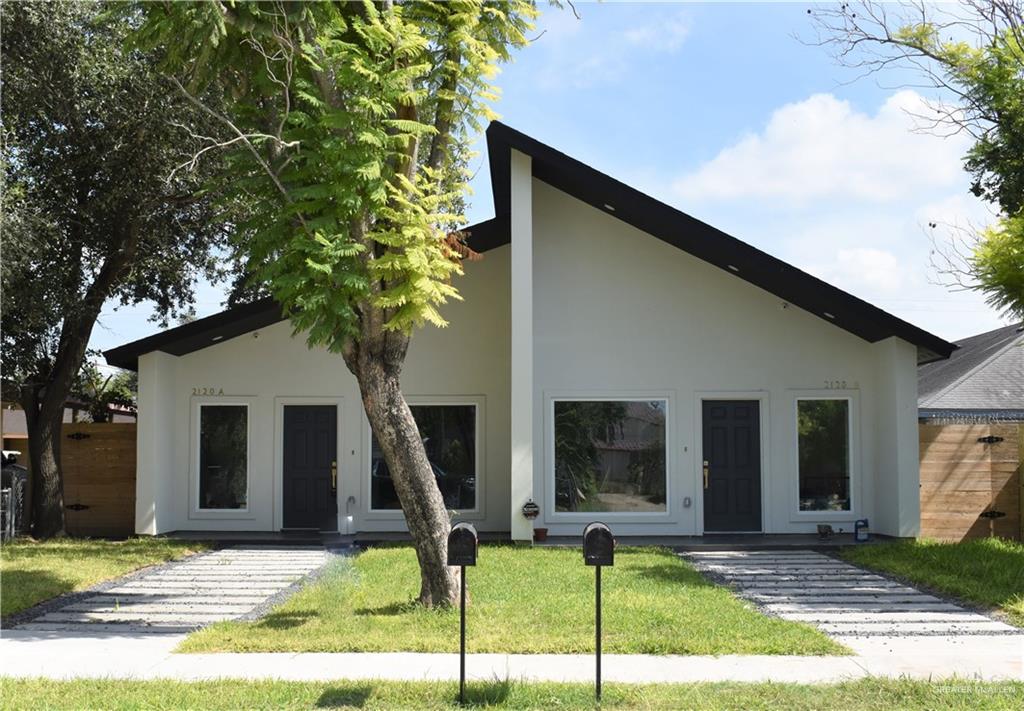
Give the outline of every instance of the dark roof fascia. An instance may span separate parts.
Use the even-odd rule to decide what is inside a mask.
[[[130,370],[137,370],[139,355],[155,351],[161,351],[174,355],[183,355],[276,323],[285,319],[279,306],[271,297],[228,309],[222,312],[190,322],[106,351],[104,356],[108,364]]]
[[[870,342],[876,342],[894,336],[918,346],[918,365],[947,358],[956,346],[715,228],[588,166],[583,163],[499,122],[492,122],[487,131],[489,161],[496,218],[505,228],[504,240],[510,240],[510,148],[531,156],[534,177],[590,205],[775,295]]]
[[[872,305],[637,190],[497,121],[486,129],[495,217],[466,228],[470,248],[481,253],[510,243],[510,177],[511,148],[531,156],[534,177],[669,244],[741,278],[868,341],[875,342],[895,336],[918,346],[918,365],[948,358],[955,346]],[[280,307],[269,298],[227,310],[104,352],[108,364],[132,370],[137,369],[138,356],[153,350],[182,355],[284,320]]]
[[[271,297],[254,302],[231,308],[221,312],[106,351],[104,355],[108,364],[130,370],[137,370],[138,356],[153,351],[161,351],[175,355],[183,355],[284,320],[281,308]],[[494,218],[465,228],[469,235],[467,243],[475,252],[485,252],[508,242],[508,229],[507,222]]]

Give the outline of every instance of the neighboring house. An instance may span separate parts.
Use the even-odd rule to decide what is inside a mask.
[[[486,132],[496,217],[471,228],[471,244],[485,259],[467,264],[458,286],[466,300],[444,307],[451,327],[416,332],[401,379],[446,502],[479,528],[529,541],[534,524],[556,535],[579,535],[585,522],[598,518],[623,535],[699,535],[716,532],[812,533],[820,522],[850,531],[856,518],[869,518],[873,532],[912,537],[919,529],[917,405],[917,366],[948,357],[954,346],[497,122]],[[347,533],[404,530],[404,523],[385,467],[376,454],[356,383],[338,355],[307,348],[273,302],[261,300],[107,351],[107,363],[140,372],[136,531],[151,534],[177,530],[262,530],[313,528]],[[541,508],[536,523],[524,518],[521,508],[532,498]]]
[[[24,412],[18,404],[3,401],[0,405],[0,431],[2,431],[3,450],[19,451],[19,462],[26,463],[28,455],[28,440],[27,425]],[[67,424],[89,419],[87,404],[70,398],[65,404],[62,421]],[[135,414],[129,410],[111,404],[112,422],[135,422]]]
[[[1024,421],[1024,324],[1015,324],[970,337],[956,343],[958,348],[949,359],[922,365],[918,371],[918,396],[919,416],[922,422],[937,422],[947,420],[967,422]]]

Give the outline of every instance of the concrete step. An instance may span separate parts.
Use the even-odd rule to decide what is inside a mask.
[[[969,612],[939,612],[917,611],[893,612],[855,612],[834,611],[830,612],[800,613],[787,613],[781,616],[788,620],[815,623],[862,623],[885,622],[923,622],[956,623],[982,621],[988,621],[988,618]]]
[[[814,582],[837,583],[861,582],[865,583],[888,582],[887,579],[877,576],[866,575],[860,576],[847,575],[839,576],[801,576],[783,575],[771,576],[765,575],[763,576],[729,576],[725,579],[730,582],[756,582],[769,581],[797,583]]]
[[[218,597],[226,599],[238,596],[244,597],[261,596],[261,599],[274,595],[284,589],[283,587],[252,587],[228,589],[215,588],[200,588],[188,586],[177,586],[158,584],[150,584],[146,586],[122,587],[113,588],[105,592],[114,595],[128,594],[153,595],[191,596],[201,596]]]
[[[179,625],[199,625],[229,619],[235,615],[215,613],[202,613],[190,614],[178,612],[172,613],[135,612],[127,609],[114,612],[58,612],[48,613],[35,620],[41,623],[125,623],[148,624],[162,624],[171,623]]]
[[[804,595],[800,596],[760,594],[756,595],[743,595],[747,598],[760,602],[773,603],[787,602],[796,604],[813,603],[830,603],[834,605],[845,605],[849,603],[869,603],[887,605],[901,603],[938,603],[942,601],[932,596],[915,593],[914,594],[874,595]]]
[[[870,585],[814,587],[794,587],[754,585],[752,586],[742,586],[739,591],[742,596],[766,594],[791,595],[795,596],[824,594],[845,595],[853,594],[857,595],[908,594],[919,594],[914,588],[898,586],[876,586]]]
[[[769,603],[761,606],[767,611],[782,616],[786,616],[792,613],[817,613],[832,612],[838,614],[844,613],[885,612],[959,612],[963,609],[951,603],[887,603],[883,604],[878,602],[845,602],[841,604],[832,601],[824,603]]]
[[[251,581],[226,580],[228,581],[191,581],[187,583],[182,582],[177,584],[171,581],[165,582],[170,587],[187,587],[195,589],[240,590],[244,590],[256,587],[263,589],[281,589],[288,586],[291,582]],[[131,581],[122,586],[128,589],[157,587],[164,584],[162,581],[154,579],[142,579],[135,581]]]
[[[83,604],[120,605],[150,604],[159,605],[169,604],[174,605],[183,604],[201,606],[209,604],[227,604],[239,606],[253,607],[263,602],[267,597],[260,595],[237,595],[225,596],[213,594],[207,595],[174,594],[152,593],[126,593],[118,595],[110,595],[104,594],[91,597]]]
[[[102,633],[107,634],[127,634],[150,633],[178,634],[191,633],[198,627],[194,625],[170,624],[156,625],[122,624],[89,623],[30,622],[19,626],[17,629],[22,630],[46,632],[64,632],[84,634]]]
[[[290,585],[302,579],[306,576],[219,576],[200,574],[184,574],[153,577],[147,577],[136,582],[153,582],[174,584],[188,581],[205,582],[214,584],[229,583],[242,583],[260,585],[272,584],[277,585]]]
[[[979,622],[944,623],[932,622],[880,622],[875,624],[865,623],[829,623],[816,625],[818,628],[827,633],[842,634],[860,634],[864,633],[901,635],[906,634],[964,634],[1020,631],[1008,625],[990,620]]]
[[[125,611],[133,614],[152,613],[218,614],[233,616],[240,616],[252,610],[257,603],[251,604],[218,604],[214,602],[207,604],[181,603],[135,603],[119,604],[87,602],[83,602],[63,606],[59,612],[76,612],[113,613]]]

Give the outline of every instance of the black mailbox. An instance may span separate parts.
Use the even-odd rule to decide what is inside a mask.
[[[609,528],[602,522],[592,522],[585,527],[583,534],[583,548],[585,564],[591,566],[612,566],[614,562],[614,555],[615,541]]]
[[[477,557],[478,539],[476,530],[471,524],[463,522],[455,525],[449,533],[448,542],[448,550],[447,565],[452,566],[475,566]]]

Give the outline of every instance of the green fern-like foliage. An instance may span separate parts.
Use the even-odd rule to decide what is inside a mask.
[[[253,206],[251,219],[236,226],[236,245],[256,281],[266,285],[311,345],[339,351],[390,330],[408,334],[422,324],[446,325],[438,307],[460,296],[453,282],[466,251],[460,237],[471,139],[493,115],[487,103],[497,97],[489,81],[514,49],[523,45],[536,13],[533,2],[458,0],[454,2],[241,2],[143,3],[128,11],[144,15],[136,41],[142,47],[161,47],[165,54],[164,70],[178,79],[181,90],[196,98],[215,90],[229,97],[230,112],[217,116],[222,133],[209,137],[211,150],[227,152],[229,170],[210,190]]]

